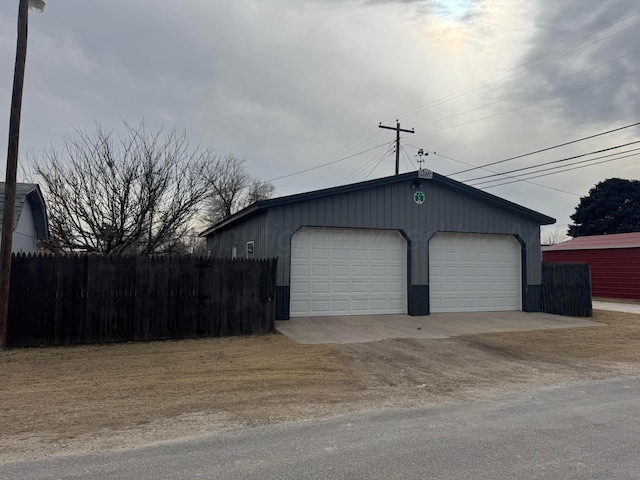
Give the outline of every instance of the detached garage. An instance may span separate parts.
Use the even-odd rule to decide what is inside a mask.
[[[338,187],[257,202],[204,232],[210,254],[217,257],[265,258],[277,256],[276,318],[280,320],[292,317],[379,314],[427,315],[431,312],[518,310],[540,311],[541,274],[540,225],[555,223],[554,219],[430,171],[419,171]]]

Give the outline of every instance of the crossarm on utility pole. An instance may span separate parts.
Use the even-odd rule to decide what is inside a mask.
[[[396,131],[396,158],[395,175],[399,175],[399,169],[400,147],[400,132],[411,133],[415,133],[414,129],[409,130],[400,128],[401,127],[399,121],[397,120],[396,127],[391,127],[382,125],[382,123],[379,124],[379,128],[387,129]]]

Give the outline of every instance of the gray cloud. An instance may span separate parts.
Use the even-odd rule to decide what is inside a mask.
[[[533,86],[556,82],[528,97],[529,101],[555,96],[559,97],[548,104],[553,110],[575,126],[616,122],[621,124],[636,118],[640,102],[638,87],[640,76],[640,15],[635,15],[592,36],[548,56],[543,56],[561,46],[603,28],[637,11],[637,3],[632,0],[623,0],[612,2],[589,0],[578,2],[560,2],[549,0],[542,3],[537,21],[539,32],[526,59],[532,65],[520,85]],[[542,61],[553,60],[537,67]]]
[[[403,126],[417,129],[405,142],[472,163],[480,164],[622,124],[638,111],[636,78],[632,76],[536,106],[521,108],[536,101],[634,70],[638,59],[632,56],[552,85],[546,84],[632,51],[638,38],[635,29],[505,81],[474,91],[479,82],[531,60],[633,11],[633,2],[560,2],[549,0],[357,0],[347,1],[323,0],[217,1],[198,0],[145,2],[140,0],[97,2],[70,0],[49,3],[44,14],[32,14],[23,112],[22,151],[58,144],[73,126],[92,129],[94,121],[116,128],[123,118],[134,123],[143,118],[152,126],[186,128],[194,141],[210,143],[222,153],[230,151],[247,156],[253,174],[264,179],[284,175],[365,150],[391,140],[393,135],[376,127],[379,121],[401,120]],[[372,151],[337,164],[275,183],[282,194],[390,174],[394,170],[392,157],[373,168],[380,158]],[[490,191],[567,220],[576,198],[522,183]],[[17,2],[0,2],[0,75],[0,112],[7,112],[13,67]],[[572,177],[549,177],[540,183],[583,193],[606,173],[606,168]],[[427,166],[447,175],[463,168],[460,164],[431,155]],[[0,115],[0,149],[4,150],[9,118]],[[633,161],[619,164],[627,175],[637,173]],[[467,96],[449,96],[472,86]],[[407,145],[407,154],[412,160],[416,150]],[[403,157],[402,168],[410,168],[410,161]],[[505,97],[509,99],[484,107]]]

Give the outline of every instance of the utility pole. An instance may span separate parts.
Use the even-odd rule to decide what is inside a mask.
[[[0,240],[0,352],[6,348],[11,267],[12,242],[16,189],[17,166],[18,162],[21,109],[27,48],[28,26],[28,12],[29,6],[42,11],[45,3],[41,0],[19,0],[17,31],[17,44],[9,128],[6,174],[3,214],[2,232]]]
[[[414,129],[408,130],[400,128],[400,124],[397,119],[397,123],[396,127],[383,126],[380,121],[379,128],[394,130],[396,131],[396,156],[395,175],[399,175],[399,169],[400,147],[400,132],[411,133],[415,133]]]

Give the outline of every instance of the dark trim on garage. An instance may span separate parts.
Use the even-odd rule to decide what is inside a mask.
[[[529,312],[541,312],[541,285],[529,285],[527,282],[527,249],[526,244],[520,236],[516,234],[513,234],[514,238],[518,241],[521,246],[521,269],[522,311]]]
[[[290,320],[290,286],[276,286],[276,303],[275,320]]]
[[[411,240],[407,234],[401,229],[397,230],[405,240],[407,249],[406,254],[406,283],[405,285],[406,289],[407,313],[411,316],[413,295],[412,288],[411,280],[412,250],[412,244]]]
[[[527,253],[526,244],[520,236],[516,234],[512,235],[521,246],[521,310],[526,312],[528,307],[527,298]]]
[[[430,315],[429,298],[429,285],[411,285],[408,292],[409,300],[409,305],[408,314],[414,316],[421,316]]]
[[[526,308],[523,307],[523,311],[530,312],[541,312],[542,310],[541,298],[542,294],[542,289],[541,285],[527,285],[524,300],[526,304]]]

